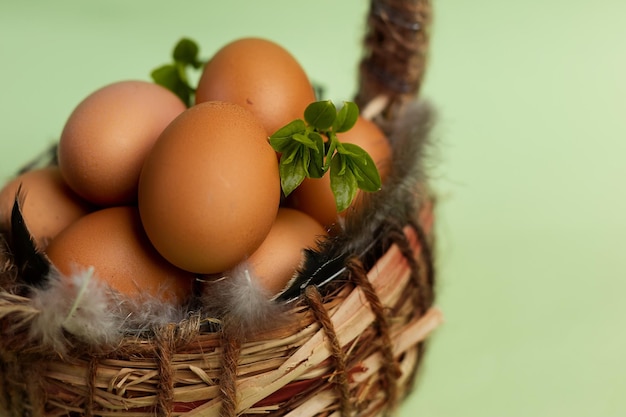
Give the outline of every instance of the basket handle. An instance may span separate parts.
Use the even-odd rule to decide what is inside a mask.
[[[381,122],[394,120],[406,105],[418,95],[424,75],[430,36],[429,32],[432,15],[430,0],[371,0],[367,20],[367,30],[364,40],[365,54],[359,65],[359,82],[358,91],[355,101],[365,112],[368,118],[382,118]]]

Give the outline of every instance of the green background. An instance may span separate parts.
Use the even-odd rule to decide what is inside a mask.
[[[447,321],[434,335],[417,390],[401,409],[401,416],[572,416],[621,416],[626,414],[626,360],[624,246],[626,199],[624,188],[626,144],[626,56],[624,52],[626,3],[622,0],[575,1],[488,1],[434,0],[435,17],[430,65],[422,94],[438,108],[439,120],[435,136],[439,150],[431,159],[433,183],[438,191],[438,301]],[[270,1],[12,1],[0,0],[0,177],[5,178],[56,139],[73,107],[93,90],[116,80],[132,78],[148,79],[149,70],[167,60],[171,46],[183,35],[197,40],[205,57],[231,39],[250,35],[263,36],[281,43],[298,58],[313,80],[325,86],[328,97],[338,101],[353,97],[367,2],[362,0]]]

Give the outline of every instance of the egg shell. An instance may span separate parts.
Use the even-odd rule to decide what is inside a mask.
[[[285,204],[290,207],[300,210],[310,215],[326,227],[333,225],[339,218],[344,216],[349,212],[357,209],[362,200],[363,191],[359,189],[356,198],[349,207],[341,213],[337,212],[335,200],[330,184],[330,175],[328,173],[321,178],[306,178],[288,197]],[[359,116],[355,125],[348,132],[336,134],[340,142],[356,144],[365,150],[372,158],[378,169],[383,183],[391,169],[391,160],[392,152],[390,144],[386,136],[374,122]]]
[[[51,166],[43,168],[31,170],[19,175],[7,183],[0,192],[0,217],[3,224],[9,225],[13,206],[17,192],[20,187],[23,198],[21,205],[22,216],[30,234],[34,237],[37,248],[44,250],[48,242],[69,225],[94,209],[94,208],[71,190],[64,181],[58,167]]]
[[[73,111],[67,120],[61,135],[58,150],[59,165],[63,176],[72,189],[89,201],[102,206],[119,205],[136,202],[137,186],[139,176],[145,157],[161,132],[174,118],[186,109],[186,105],[173,93],[161,86],[145,81],[130,80],[112,83],[94,92],[84,99]]]
[[[46,251],[47,255],[60,272],[67,276],[90,267],[94,268],[95,277],[105,282],[113,289],[127,296],[140,299],[148,295],[170,302],[181,302],[191,295],[195,276],[188,272],[175,267],[162,258],[151,245],[142,228],[137,208],[133,206],[120,206],[98,210],[83,217],[68,227],[51,241]]]
[[[270,232],[259,248],[247,260],[253,270],[253,274],[258,283],[271,294],[276,294],[285,287],[295,274],[303,261],[305,249],[317,249],[319,240],[324,238],[327,234],[324,228],[312,217],[298,210],[287,208],[280,208]]]
[[[256,117],[242,107],[232,103],[220,102],[205,102],[192,107],[175,119],[164,131],[147,158],[141,174],[139,186],[139,207],[144,227],[152,243],[165,258],[179,267],[193,272],[205,274],[217,273],[231,268],[258,248],[269,232],[277,213],[280,200],[280,181],[276,156],[268,142],[265,130]]]
[[[215,54],[205,66],[197,87],[196,96],[196,103],[214,100],[232,102],[243,106],[259,118],[269,135],[293,120],[303,117],[304,111],[308,104],[315,101],[315,92],[304,70],[294,57],[283,47],[269,40],[257,38],[243,38],[227,44]]]

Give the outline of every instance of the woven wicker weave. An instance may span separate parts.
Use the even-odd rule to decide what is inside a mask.
[[[428,335],[441,321],[441,313],[433,307],[435,275],[433,266],[432,205],[425,179],[414,183],[411,206],[418,211],[410,218],[384,220],[384,233],[373,237],[376,259],[366,259],[356,254],[346,254],[335,282],[321,289],[313,285],[304,288],[298,299],[287,306],[289,319],[248,337],[232,331],[219,317],[207,324],[207,318],[191,312],[185,321],[156,328],[144,335],[130,335],[114,346],[94,347],[68,337],[68,345],[64,352],[56,352],[29,337],[29,326],[40,313],[25,296],[0,288],[0,416],[108,416],[123,417],[164,416],[231,416],[263,413],[272,416],[378,416],[393,412],[413,386]],[[371,2],[365,45],[366,55],[360,66],[360,86],[356,101],[393,138],[407,108],[416,100],[424,70],[430,18],[430,2],[388,0]],[[5,231],[0,229],[0,277],[19,275]]]

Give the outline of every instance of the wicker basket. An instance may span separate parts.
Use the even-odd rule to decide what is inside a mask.
[[[396,189],[366,201],[364,209],[347,220],[343,231],[316,256],[328,259],[321,273],[335,278],[312,281],[291,292],[291,298],[278,299],[289,318],[247,336],[231,330],[227,317],[208,317],[190,310],[185,320],[127,336],[113,346],[92,346],[67,334],[67,346],[55,351],[29,335],[29,326],[41,312],[25,296],[5,287],[0,292],[0,416],[114,416],[118,417],[169,416],[234,416],[254,413],[275,416],[386,415],[393,411],[413,386],[428,334],[441,322],[441,314],[434,306],[434,276],[432,246],[432,199],[419,161],[407,160],[393,185]],[[401,1],[371,1],[365,45],[366,53],[360,67],[360,86],[356,102],[390,135],[396,159],[421,159],[430,123],[429,112],[421,105],[415,105],[425,63],[430,8],[427,0]],[[21,273],[8,230],[0,230],[0,283],[14,281]],[[407,142],[412,152],[404,152]]]

